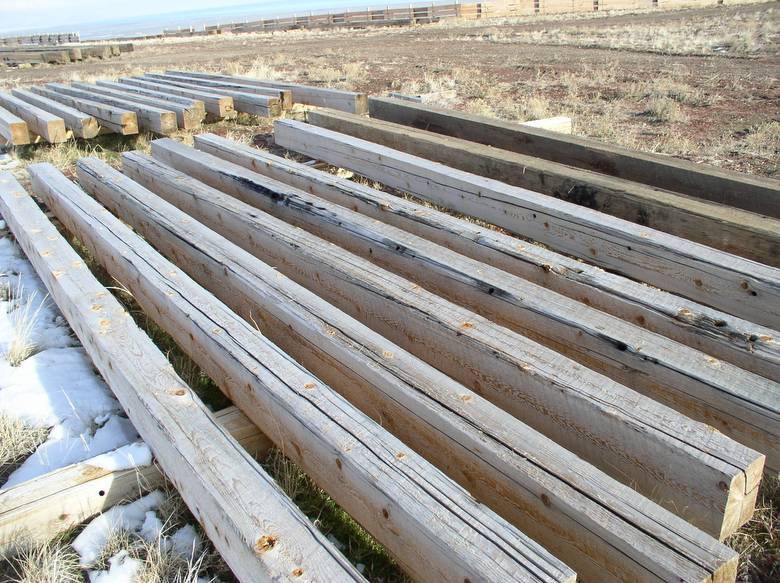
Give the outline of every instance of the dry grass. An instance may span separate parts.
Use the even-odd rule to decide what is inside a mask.
[[[38,295],[37,291],[25,296],[21,278],[10,309],[9,318],[12,325],[13,336],[4,356],[12,367],[18,366],[26,359],[35,354],[37,347],[33,337],[41,312],[45,306],[47,298],[36,301]]]
[[[85,577],[79,566],[78,556],[72,548],[62,540],[57,539],[42,545],[31,546],[24,550],[12,561],[6,565],[5,573],[0,569],[0,575],[5,575],[3,580],[12,583],[83,583]]]
[[[5,481],[10,473],[25,459],[34,452],[36,448],[46,440],[49,432],[49,428],[31,426],[19,419],[5,413],[0,413],[0,486]]]

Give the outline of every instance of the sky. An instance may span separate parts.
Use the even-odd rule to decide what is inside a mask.
[[[286,0],[236,0],[228,3],[217,0],[0,0],[0,33],[22,30],[35,30],[39,32],[57,32],[77,30],[79,24],[87,24],[102,21],[114,21],[182,11],[188,13],[203,9],[226,8],[236,5],[252,5],[261,14],[266,11],[275,13],[284,12],[293,12],[297,9],[324,8],[340,4],[344,5],[352,2],[340,2],[336,0],[301,0],[297,2]]]

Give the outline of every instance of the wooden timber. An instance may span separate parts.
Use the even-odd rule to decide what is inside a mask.
[[[384,121],[332,111],[315,110],[308,113],[307,120],[315,125],[394,148],[465,171],[544,194],[713,247],[773,266],[780,266],[780,220],[663,190],[634,182],[568,166],[559,163]]]
[[[146,74],[141,78],[148,80],[187,89],[212,91],[220,95],[224,95],[232,97],[236,111],[264,117],[272,117],[280,115],[281,111],[281,101],[279,97],[274,97],[224,89],[210,88],[180,80],[176,78],[160,74]]]
[[[611,270],[754,322],[774,328],[780,327],[780,270],[570,203],[472,174],[361,139],[292,120],[278,120],[275,125],[275,141],[280,145],[355,171],[394,188],[483,220]]]
[[[330,173],[212,134],[200,134],[194,138],[196,148],[221,158],[401,228],[473,258],[531,281],[606,312],[773,380],[780,382],[780,333],[658,289],[606,271],[550,250],[542,246],[516,238]]]
[[[74,82],[72,86],[79,89],[118,99],[125,99],[133,102],[151,106],[161,109],[173,111],[176,115],[177,122],[180,129],[195,129],[201,127],[205,114],[205,110],[190,108],[177,103],[150,97],[143,95],[104,87],[99,85]]]
[[[464,490],[324,384],[161,255],[88,196],[74,186],[68,191],[82,212],[67,213],[55,208],[58,216],[106,266],[110,274],[126,286],[141,306],[203,369],[245,414],[297,463],[388,550],[413,577],[423,580],[573,581],[574,573],[526,536],[473,499]],[[81,182],[91,187],[118,174],[99,159],[85,158],[76,164]],[[314,580],[334,581],[340,578],[312,576]]]
[[[205,119],[207,113],[204,102],[198,99],[194,99],[177,95],[168,94],[160,91],[156,91],[121,83],[101,80],[97,80],[96,85],[119,91],[143,95],[167,102],[171,102],[199,112],[201,119]]]
[[[296,569],[302,569],[316,580],[363,580],[348,562],[284,495],[280,488],[214,418],[210,411],[176,374],[166,358],[111,294],[102,286],[33,200],[8,173],[0,177],[0,209],[16,238],[62,312],[144,441],[150,446],[160,464],[235,575],[244,582],[285,578]],[[63,209],[84,204],[99,213],[99,206],[50,164],[36,164],[29,167],[34,190],[52,210],[64,217]],[[283,552],[265,553],[257,551],[271,536]]]
[[[182,96],[203,101],[207,112],[214,119],[234,119],[237,115],[232,97],[216,94],[207,91],[193,90],[157,83],[136,78],[123,78],[118,79],[121,84],[139,87],[169,94]]]
[[[132,100],[113,97],[72,87],[65,84],[55,83],[47,83],[46,87],[61,94],[92,101],[135,112],[141,130],[148,131],[162,135],[168,135],[174,133],[177,129],[177,120],[176,113],[169,109],[163,109]]]
[[[28,128],[26,122],[18,116],[2,107],[0,107],[0,136],[8,143],[12,145],[25,145],[30,143],[30,137]]]
[[[780,472],[780,384],[717,359],[492,266],[470,258],[425,239],[296,188],[278,182],[189,147],[163,142],[153,146],[156,157],[231,194],[239,199],[351,251],[428,289],[577,361],[692,418],[712,426],[742,444],[767,455],[767,467]],[[696,522],[714,536],[727,536],[742,524],[724,525],[721,515],[713,523]],[[753,513],[743,504],[747,520]]]
[[[66,128],[72,131],[74,136],[84,139],[89,139],[97,136],[101,126],[95,118],[76,109],[25,89],[11,89],[14,96],[63,119]]]
[[[0,490],[0,557],[7,558],[29,543],[43,544],[60,534],[80,525],[94,516],[126,500],[164,485],[164,475],[156,463],[128,470],[110,470],[94,465],[88,460],[50,472],[6,490]],[[262,457],[271,446],[270,442],[243,413],[234,407],[229,407],[214,414],[214,418],[245,449],[255,458]]]
[[[100,127],[122,135],[134,135],[139,133],[138,120],[136,112],[91,100],[69,96],[40,86],[31,86],[29,90],[48,99],[55,101],[92,116],[98,121]]]
[[[688,508],[692,516],[715,516],[718,522],[738,522],[744,505],[751,506],[764,458],[720,434],[712,441],[712,430],[547,348],[450,301],[314,235],[272,217],[237,200],[230,217],[247,216],[241,228],[254,236],[239,240],[237,227],[225,235],[237,244],[266,259],[286,275],[311,288],[343,310],[444,372],[621,481],[628,481],[640,492],[668,507]],[[211,186],[234,196],[243,196],[225,171],[243,172],[242,178],[255,189],[283,193],[291,187],[201,153],[219,172],[215,173],[168,154],[184,150],[170,140],[153,142],[153,155]],[[648,448],[659,448],[665,459],[647,459]],[[221,221],[199,216],[210,228],[221,229]],[[631,432],[642,426],[641,446],[632,440]],[[714,472],[711,476],[685,485],[696,474]],[[690,463],[704,466],[692,474]],[[666,456],[686,458],[675,463]],[[732,484],[727,493],[720,482]],[[291,248],[297,249],[293,258],[288,255]],[[691,503],[700,507],[694,512]]]
[[[671,157],[635,151],[616,145],[582,137],[564,136],[504,121],[428,105],[414,104],[378,97],[370,97],[369,102],[370,115],[375,118],[411,126],[516,152],[535,156],[681,193],[780,219],[780,181],[729,171],[702,164],[697,164]]]
[[[520,122],[520,125],[532,128],[537,128],[548,131],[565,134],[572,135],[572,120],[570,117],[562,116],[554,116],[556,117],[545,118]]]
[[[292,96],[292,91],[288,89],[280,89],[265,87],[237,82],[233,82],[210,79],[206,79],[181,73],[169,73],[164,74],[164,77],[173,79],[190,84],[201,86],[207,89],[219,92],[223,90],[236,91],[243,93],[249,93],[279,98],[281,103],[282,109],[288,110],[292,108],[293,103]]]
[[[680,547],[681,540],[702,541],[701,536],[679,530],[678,520],[517,420],[371,330],[185,214],[200,205],[208,213],[207,200],[229,199],[223,194],[143,154],[134,152],[123,154],[123,171],[131,178],[159,192],[171,205],[145,190],[122,185],[121,189],[96,188],[96,196],[165,255],[173,257],[195,277],[297,360],[398,436],[505,518],[527,530],[529,535],[576,570],[580,581],[643,581],[678,577],[689,568],[683,560],[673,575],[667,569],[672,555],[685,556],[689,552]],[[545,506],[541,493],[556,502]],[[681,578],[694,580],[702,575],[690,573]],[[649,546],[648,535],[662,544]]]
[[[186,71],[167,71],[167,73],[185,75],[193,77],[251,85],[259,87],[266,87],[292,91],[292,99],[294,103],[324,107],[359,114],[364,114],[368,112],[368,96],[364,93],[353,92],[326,88],[308,86],[299,84],[257,79],[249,77],[214,74]]]
[[[68,140],[68,133],[63,119],[30,103],[28,103],[8,93],[0,92],[0,106],[11,112],[25,121],[29,130],[50,143],[60,143]]]

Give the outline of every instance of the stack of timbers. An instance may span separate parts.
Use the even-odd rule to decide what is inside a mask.
[[[119,56],[122,52],[130,52],[134,49],[131,43],[119,44],[90,45],[84,44],[62,45],[20,45],[0,46],[0,63],[11,65],[28,64],[65,64],[94,58],[99,59],[107,59]]]
[[[583,253],[540,245],[311,167],[210,134],[196,135],[194,148],[166,138],[152,142],[152,154],[124,153],[121,172],[92,157],[77,162],[78,187],[48,165],[31,166],[33,190],[64,225],[216,382],[238,409],[225,412],[257,426],[254,449],[279,446],[388,550],[415,580],[426,581],[612,581],[735,581],[738,555],[720,542],[751,518],[763,471],[780,470],[780,348],[777,343],[779,270],[663,233],[508,185],[489,198],[500,183],[300,121],[277,121],[274,136],[280,145],[475,217],[494,202],[525,197],[547,229],[565,230],[569,247],[584,242],[625,272],[643,252],[651,286],[580,260]],[[258,469],[250,482],[240,473],[253,462],[246,455],[233,473],[234,458],[203,473],[197,444],[212,443],[216,422],[205,439],[193,439],[203,426],[180,420],[203,407],[178,378],[159,385],[153,366],[146,377],[119,353],[129,326],[104,295],[69,288],[70,281],[94,281],[82,263],[73,269],[67,244],[52,255],[49,225],[36,206],[36,222],[22,220],[28,199],[11,179],[0,209],[127,412],[241,581],[291,573],[323,580],[361,580],[344,559],[302,518]],[[0,541],[12,550],[14,516],[39,515],[49,529],[69,527],[41,506],[48,499],[66,505],[64,491],[16,487],[12,499],[0,497]],[[274,493],[268,510],[255,505],[258,482]],[[756,294],[729,295],[722,292],[743,279]],[[535,235],[533,219],[505,229]],[[696,273],[706,285],[674,286]],[[469,199],[470,185],[479,185],[480,205]],[[215,448],[232,441],[222,430]],[[273,534],[258,526],[274,522]],[[183,464],[177,446],[190,455]]]

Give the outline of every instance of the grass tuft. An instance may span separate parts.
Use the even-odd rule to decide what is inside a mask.
[[[37,348],[33,335],[42,310],[45,306],[46,297],[36,304],[37,291],[33,291],[22,304],[21,299],[13,303],[9,316],[12,326],[12,337],[6,352],[5,356],[11,367],[16,367],[36,352]],[[24,298],[21,280],[19,280],[18,287],[15,298]]]
[[[79,563],[78,556],[70,546],[58,539],[45,544],[31,546],[25,549],[16,557],[10,561],[7,569],[8,575],[4,580],[13,583],[83,583],[84,579]]]
[[[9,474],[41,444],[47,439],[49,431],[47,427],[38,427],[32,426],[13,416],[0,411],[0,486],[6,480]]]

